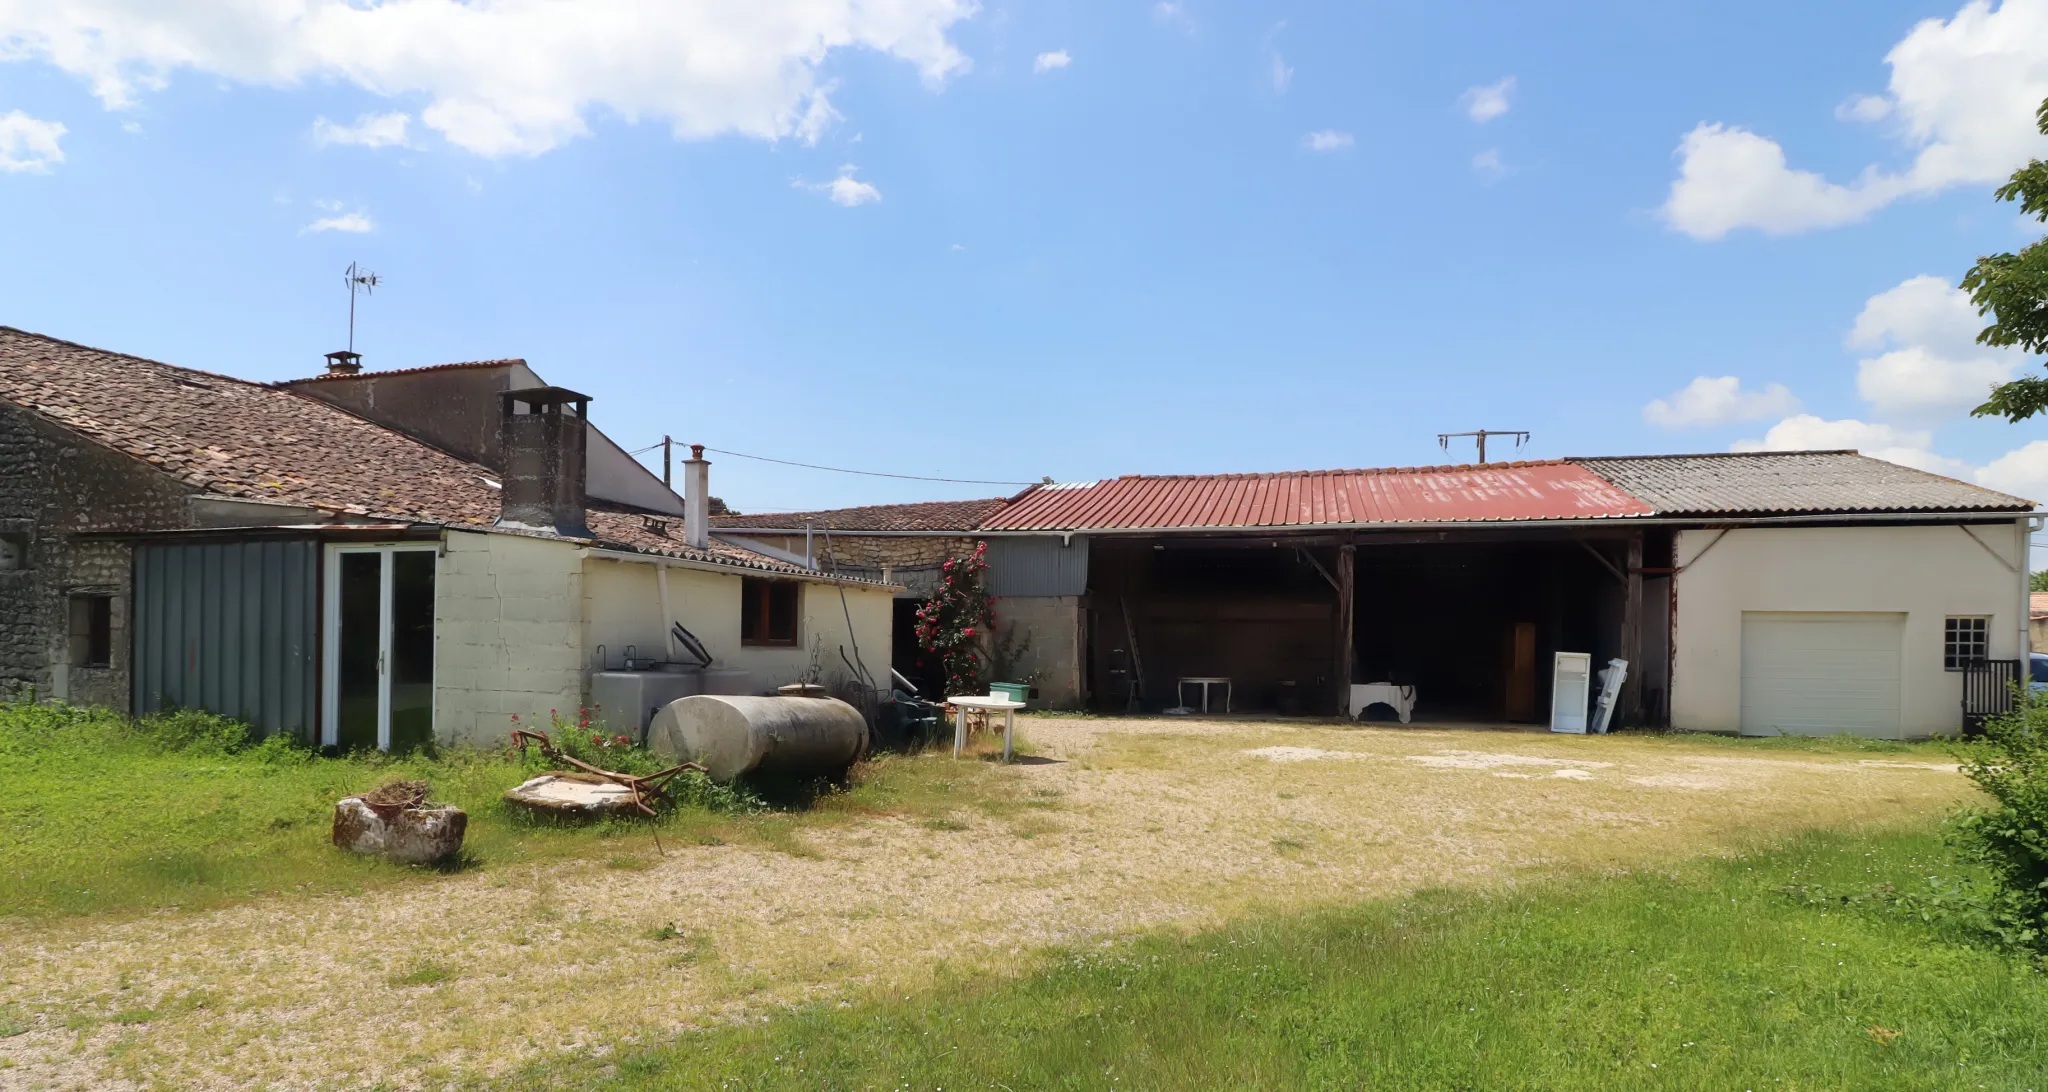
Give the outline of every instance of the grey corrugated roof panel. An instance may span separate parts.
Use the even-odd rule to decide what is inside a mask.
[[[1849,451],[1803,451],[1573,458],[1569,459],[1650,504],[1659,515],[1822,514],[1937,512],[2022,512],[2034,509],[2035,502]]]

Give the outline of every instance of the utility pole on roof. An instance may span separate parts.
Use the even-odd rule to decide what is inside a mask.
[[[662,442],[663,452],[663,486],[672,488],[671,476],[672,470],[672,436],[665,435]]]
[[[1487,464],[1487,439],[1491,436],[1504,436],[1514,438],[1517,451],[1529,441],[1531,435],[1528,431],[1516,430],[1489,430],[1481,429],[1474,431],[1438,434],[1440,448],[1448,452],[1449,440],[1456,438],[1476,438],[1478,465]]]

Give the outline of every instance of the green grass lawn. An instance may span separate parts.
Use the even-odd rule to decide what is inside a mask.
[[[1814,836],[1763,854],[1614,877],[1560,881],[1509,893],[1427,893],[1404,901],[1246,924],[1193,938],[1161,937],[1059,955],[1040,972],[1010,983],[964,980],[930,993],[789,1011],[762,1024],[713,1028],[659,1044],[632,1044],[608,1060],[564,1056],[508,1082],[513,1088],[682,1089],[1372,1088],[1377,1089],[2048,1089],[2048,980],[2035,962],[1987,949],[1959,927],[1927,922],[1879,898],[1844,905],[1829,895],[1867,893],[1881,883],[1922,892],[1930,875],[1957,876],[1936,836],[1925,833]]]
[[[369,754],[329,759],[275,742],[252,748],[224,747],[203,732],[196,741],[104,712],[0,704],[0,903],[0,917],[207,907],[272,893],[356,891],[420,876],[423,871],[335,850],[328,837],[335,800],[396,778],[427,779],[437,800],[461,805],[471,817],[460,869],[492,866],[571,853],[604,854],[608,842],[654,852],[648,825],[624,822],[571,827],[533,820],[503,805],[499,794],[540,768],[511,752],[457,751],[436,757]],[[702,808],[685,808],[665,818],[659,828],[669,837],[696,837],[730,818]]]
[[[177,717],[136,722],[109,712],[0,702],[0,919],[208,908],[278,894],[355,893],[390,884],[431,880],[436,872],[338,851],[329,842],[334,801],[398,778],[427,780],[434,800],[461,806],[469,815],[464,854],[451,871],[574,858],[624,869],[639,867],[680,843],[742,842],[801,852],[798,832],[874,814],[944,814],[963,806],[1002,807],[1007,797],[982,771],[886,755],[862,765],[851,791],[816,793],[817,786],[762,788],[769,800],[698,781],[680,784],[688,798],[656,820],[625,819],[568,825],[527,815],[502,803],[502,792],[548,766],[508,750],[453,749],[439,754],[321,756],[278,740],[224,747],[218,734],[239,729],[210,717]],[[632,757],[644,773],[659,763],[641,751]]]

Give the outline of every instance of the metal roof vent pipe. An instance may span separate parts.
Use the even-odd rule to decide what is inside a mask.
[[[709,543],[710,495],[708,489],[708,474],[710,463],[704,459],[704,444],[691,444],[691,458],[684,461],[685,541],[693,548],[708,549]]]
[[[325,354],[327,362],[327,374],[332,375],[349,376],[358,374],[362,371],[361,354],[350,351],[338,351]]]
[[[546,532],[569,538],[591,538],[586,515],[587,396],[555,386],[501,392],[500,442],[504,460],[499,527]]]

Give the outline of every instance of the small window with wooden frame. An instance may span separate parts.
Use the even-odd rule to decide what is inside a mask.
[[[744,646],[795,647],[799,642],[798,625],[801,583],[797,581],[742,577],[742,608],[741,641]]]

